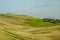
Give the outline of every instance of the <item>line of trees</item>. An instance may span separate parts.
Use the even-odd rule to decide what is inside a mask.
[[[47,22],[56,23],[60,23],[60,19],[56,19],[50,18],[45,18],[41,20],[45,21],[43,22]]]

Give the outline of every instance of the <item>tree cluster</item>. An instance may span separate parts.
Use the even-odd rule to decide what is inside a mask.
[[[45,19],[41,19],[45,22],[56,23],[60,23],[60,19],[56,19],[50,18],[43,18]]]

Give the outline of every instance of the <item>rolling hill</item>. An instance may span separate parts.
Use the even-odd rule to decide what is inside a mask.
[[[41,19],[30,16],[24,15],[10,14],[0,14],[0,40],[60,40],[60,24],[56,24],[49,22],[45,22]]]

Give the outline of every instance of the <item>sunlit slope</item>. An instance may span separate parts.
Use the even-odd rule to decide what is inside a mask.
[[[47,26],[45,27],[55,25],[53,23],[45,22],[44,23],[42,19],[35,18],[30,16],[23,15],[19,15],[7,14],[0,14],[0,19],[3,21],[16,25],[21,25],[26,26],[39,27],[43,27]]]
[[[29,16],[23,15],[9,14],[0,14],[0,40],[60,40],[60,25],[55,24],[47,22],[43,22],[43,20]]]

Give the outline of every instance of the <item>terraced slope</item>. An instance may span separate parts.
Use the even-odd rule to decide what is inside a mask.
[[[29,16],[23,15],[17,15],[11,14],[13,15],[9,14],[0,14],[0,40],[60,40],[60,25],[55,24],[47,22],[43,22],[43,20]]]

